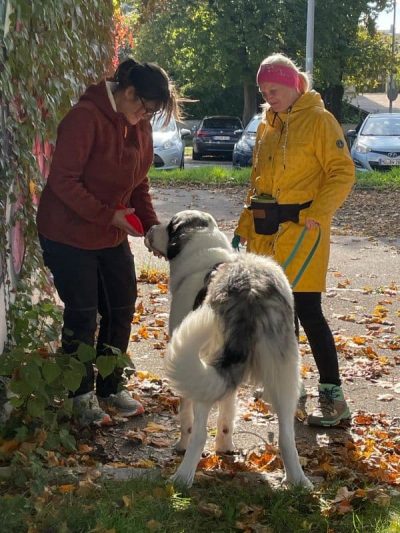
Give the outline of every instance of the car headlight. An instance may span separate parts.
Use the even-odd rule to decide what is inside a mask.
[[[163,144],[161,148],[164,150],[166,150],[174,146],[174,143],[170,140],[169,140],[164,143]]]
[[[240,151],[252,151],[252,147],[249,144],[249,143],[244,140],[241,140],[237,142],[235,148]]]
[[[354,150],[359,153],[364,154],[365,154],[371,151],[372,149],[366,145],[360,142],[357,142],[354,146]]]

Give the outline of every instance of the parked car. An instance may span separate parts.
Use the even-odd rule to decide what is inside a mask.
[[[157,113],[152,120],[154,160],[153,161],[154,167],[163,170],[178,168],[184,169],[184,152],[185,146],[182,139],[190,135],[190,130],[184,128],[179,129],[173,116],[168,125],[163,126],[164,116]]]
[[[358,170],[388,170],[396,166],[400,165],[400,113],[381,113],[368,115],[358,130],[348,130],[347,137],[350,141],[352,158]]]
[[[242,135],[234,147],[232,159],[233,166],[238,168],[243,167],[252,166],[253,151],[255,143],[257,129],[259,124],[261,120],[262,114],[256,114],[250,121],[243,132]]]
[[[243,125],[240,118],[231,116],[209,116],[203,118],[198,128],[193,137],[193,147],[192,156],[193,160],[199,160],[205,155],[229,155],[231,158],[234,146],[243,131]]]

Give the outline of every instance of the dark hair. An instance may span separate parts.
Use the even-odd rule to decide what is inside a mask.
[[[180,110],[175,87],[169,79],[167,74],[159,65],[152,63],[140,63],[129,57],[119,65],[114,74],[113,81],[118,83],[118,90],[123,90],[133,85],[138,96],[146,100],[151,100],[159,102],[160,106],[160,110],[165,116],[165,122],[169,123],[171,116],[175,116],[178,120],[180,117]]]

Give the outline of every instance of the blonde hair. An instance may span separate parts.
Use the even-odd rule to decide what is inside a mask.
[[[296,71],[299,76],[301,85],[301,92],[302,94],[309,91],[311,85],[311,81],[307,73],[301,71],[291,59],[283,54],[279,53],[274,53],[269,56],[262,61],[260,65],[269,64],[283,65],[290,68]]]

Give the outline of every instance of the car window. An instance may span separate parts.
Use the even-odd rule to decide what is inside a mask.
[[[365,123],[361,131],[361,135],[376,136],[400,136],[400,117],[370,117]]]
[[[254,116],[249,123],[246,128],[246,132],[251,133],[256,133],[258,126],[261,120],[261,116]]]
[[[231,118],[224,118],[214,118],[204,119],[202,128],[219,129],[242,129],[242,125],[239,119]]]
[[[151,121],[153,132],[172,132],[176,130],[176,123],[174,118],[172,117],[168,125],[163,126],[164,119],[164,115],[157,114]]]

